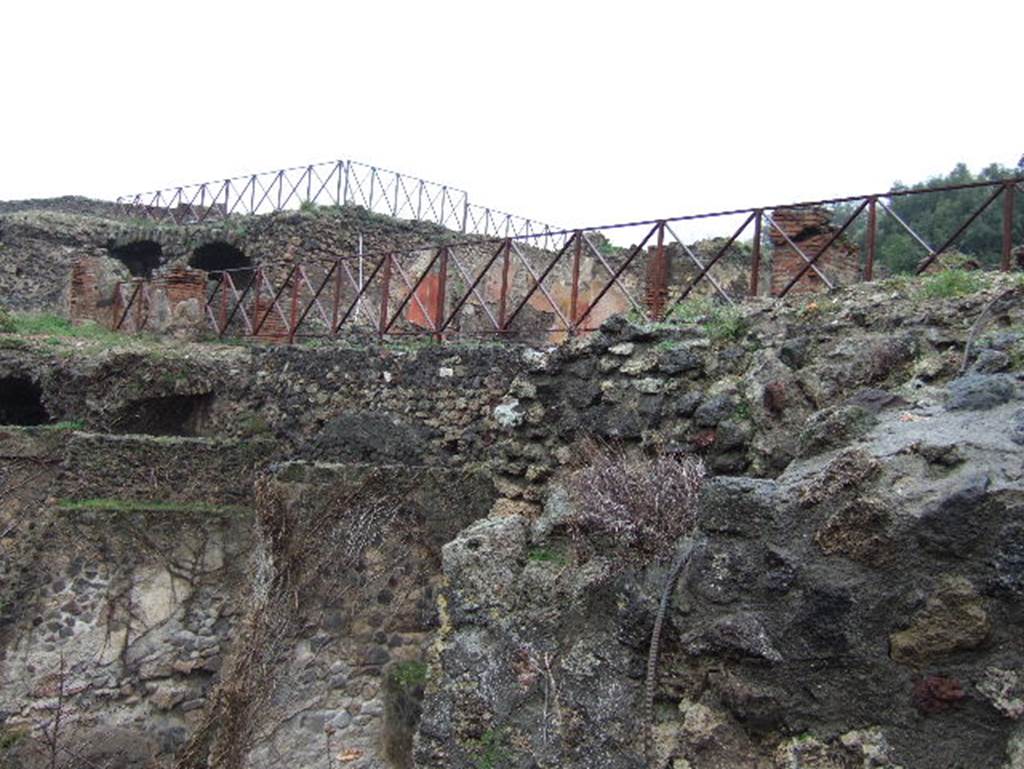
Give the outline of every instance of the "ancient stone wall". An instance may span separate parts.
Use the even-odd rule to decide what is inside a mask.
[[[637,325],[613,318],[600,332],[555,349],[489,345],[236,347],[127,338],[123,344],[0,335],[0,385],[49,426],[0,429],[0,649],[0,727],[6,751],[26,769],[48,764],[47,735],[59,700],[67,707],[61,739],[99,766],[168,766],[190,755],[231,757],[245,767],[406,767],[412,751],[421,769],[519,765],[630,769],[646,766],[642,700],[646,651],[666,567],[631,568],[598,541],[583,549],[565,483],[584,458],[583,443],[604,441],[635,451],[698,453],[711,471],[700,511],[704,539],[669,611],[652,743],[656,765],[691,767],[927,767],[949,763],[1003,769],[1019,758],[1023,652],[1020,646],[1021,399],[1024,310],[1013,278],[994,275],[977,294],[931,301],[895,282],[858,286],[834,296],[753,303],[739,313],[714,307],[688,325]],[[346,549],[356,510],[363,479],[383,470],[382,485],[409,502],[363,548]]]
[[[206,305],[209,280],[206,272],[186,267],[172,268],[150,279],[137,279],[116,284],[111,297],[96,289],[96,272],[101,266],[76,261],[74,265],[71,292],[72,320],[88,319],[96,321],[104,320],[109,328],[118,328],[125,333],[143,331],[174,336],[197,337],[209,332]],[[85,309],[91,299],[95,304],[91,312]],[[110,306],[110,312],[104,312],[104,308]]]
[[[0,730],[4,760],[29,769],[77,760],[105,768],[168,766],[214,715],[220,742],[233,739],[228,722],[239,710],[219,710],[223,688],[232,684],[260,600],[260,568],[288,570],[323,559],[293,609],[286,593],[271,634],[276,670],[271,679],[252,680],[251,695],[259,707],[243,713],[253,729],[232,746],[247,756],[245,766],[271,769],[286,761],[316,767],[326,755],[347,754],[350,766],[385,767],[387,752],[408,754],[415,721],[409,721],[422,693],[425,652],[437,620],[433,610],[440,545],[493,504],[493,487],[480,473],[421,469],[289,464],[270,473],[262,497],[253,497],[253,476],[260,452],[248,443],[125,437],[26,428],[0,433],[0,469],[8,480],[31,467],[45,467],[51,497],[0,493],[0,513],[6,546],[0,558],[2,576]],[[359,507],[366,499],[348,495],[381,472],[376,486],[396,493],[378,497],[392,507]],[[287,523],[293,552],[275,551],[275,525]],[[323,529],[332,515],[335,528]]]
[[[371,215],[359,209],[338,209],[327,213],[293,212],[185,227],[114,218],[107,203],[60,199],[52,201],[23,201],[0,204],[0,286],[6,306],[28,311],[68,312],[67,288],[74,259],[85,257],[107,257],[117,263],[119,253],[142,243],[150,244],[159,249],[157,271],[184,267],[196,260],[196,250],[213,243],[223,243],[238,249],[251,264],[345,254],[374,253],[415,244],[438,242],[458,235],[429,224],[404,222]],[[150,277],[139,273],[134,277]]]
[[[508,436],[494,446],[501,493],[493,516],[470,527],[444,549],[444,609],[451,626],[436,648],[417,746],[419,768],[472,767],[483,761],[614,769],[641,767],[927,767],[948,764],[1013,769],[1021,760],[1024,672],[1014,626],[1019,620],[1019,544],[1024,497],[1017,466],[1023,440],[1019,353],[1024,337],[1013,329],[1024,311],[1009,279],[985,294],[921,306],[884,287],[863,286],[831,303],[809,297],[752,312],[749,326],[726,336],[714,322],[692,330],[610,323],[593,338],[536,357],[494,413]],[[577,502],[562,485],[586,460],[583,436],[594,442],[701,454],[713,474],[698,510],[700,535],[672,606],[652,724],[642,714],[647,645],[668,563],[639,571],[624,567],[615,549],[582,549]],[[986,307],[997,309],[965,361],[963,345]]]
[[[33,211],[46,211],[67,214],[107,218],[116,218],[119,214],[118,206],[115,202],[87,198],[79,196],[64,196],[59,198],[37,199],[10,201],[0,201],[0,214],[4,214]]]
[[[49,421],[76,421],[92,431],[247,438],[277,436],[284,455],[324,461],[370,461],[448,465],[480,461],[491,438],[483,427],[493,408],[501,402],[510,382],[527,365],[522,348],[510,345],[353,346],[272,348],[250,347],[217,348],[202,344],[155,344],[149,349],[134,347],[98,357],[106,342],[89,351],[73,345],[59,350],[41,341],[35,348],[0,351],[0,377],[36,383]]]
[[[33,200],[0,214],[0,284],[7,305],[16,310],[70,313],[69,301],[74,301],[76,318],[89,318],[93,313],[68,297],[68,286],[75,283],[91,295],[94,289],[73,266],[77,259],[106,277],[96,289],[99,307],[106,307],[114,300],[112,275],[147,279],[191,266],[208,269],[204,255],[212,246],[231,252],[237,270],[265,264],[273,286],[264,285],[247,310],[265,310],[293,262],[304,263],[311,286],[319,286],[332,259],[345,255],[353,281],[370,272],[384,253],[425,247],[393,268],[387,299],[393,312],[431,258],[441,243],[459,244],[449,263],[445,312],[450,312],[469,288],[469,282],[493,256],[496,245],[425,223],[394,220],[353,208],[328,209],[225,220],[205,225],[175,226],[101,218],[86,207],[37,206]],[[533,276],[517,254],[510,256],[506,271],[502,260],[498,260],[447,330],[450,335],[473,335],[494,330],[487,313],[496,318],[502,284],[507,280],[509,313],[533,285]],[[565,259],[548,274],[544,291],[535,291],[521,312],[511,336],[561,342],[561,317],[571,316],[571,260]],[[433,324],[436,309],[435,292],[428,296],[436,277],[429,275],[419,288],[416,299],[408,301],[393,331],[418,332]],[[607,279],[608,271],[587,252],[581,258],[577,304],[578,313],[597,297]],[[380,278],[367,292],[350,321],[370,332],[378,330],[383,293]],[[612,314],[629,310],[630,304],[618,288],[608,293],[587,319],[587,326],[596,326]],[[521,249],[536,275],[546,267],[552,255],[524,244]],[[287,321],[275,310],[261,339],[277,341],[284,337]],[[639,270],[623,276],[620,282],[641,297]],[[327,330],[318,311],[311,312],[306,333]],[[343,311],[356,293],[346,277],[341,307]],[[231,334],[244,333],[241,316],[234,318]],[[243,283],[251,273],[236,273],[236,281]],[[303,283],[301,290],[306,298],[314,291]],[[281,296],[284,306],[290,301],[290,290]],[[323,296],[329,307],[331,290]],[[478,296],[490,305],[485,311]]]

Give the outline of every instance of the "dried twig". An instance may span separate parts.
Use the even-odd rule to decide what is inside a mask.
[[[644,566],[667,557],[675,551],[681,538],[691,536],[697,528],[697,500],[706,470],[698,458],[688,455],[647,457],[629,454],[622,449],[592,444],[585,448],[589,463],[570,478],[569,489],[578,509],[569,524],[579,544],[595,537],[608,539],[616,549],[619,567],[629,564]],[[645,752],[650,752],[654,716],[653,703],[657,680],[662,631],[670,602],[681,575],[690,562],[692,546],[677,555],[663,588],[650,640],[644,698]]]

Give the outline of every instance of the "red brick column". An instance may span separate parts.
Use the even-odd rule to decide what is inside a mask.
[[[767,226],[768,234],[773,247],[771,289],[773,295],[778,295],[800,271],[806,265],[806,261],[787,241],[783,233],[811,259],[827,245],[838,229],[831,224],[832,213],[825,209],[813,207],[777,209],[770,214],[777,227]],[[857,247],[840,236],[816,262],[815,266],[835,284],[847,284],[857,280],[859,267],[859,256]],[[827,286],[813,269],[809,268],[789,292],[807,293],[825,291]]]

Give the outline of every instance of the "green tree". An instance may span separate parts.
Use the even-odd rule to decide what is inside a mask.
[[[933,248],[939,248],[995,191],[990,186],[915,195],[890,197],[890,207]],[[996,200],[971,224],[954,245],[958,251],[991,266],[999,264],[1002,247],[1002,200]],[[879,224],[878,259],[896,272],[910,272],[927,253],[891,216],[884,215]],[[948,174],[909,186],[898,182],[892,187],[893,192],[909,190],[924,191],[932,188],[1014,178],[1018,170],[992,163],[975,176],[962,162]],[[1024,200],[1022,195],[1017,195],[1014,228],[1014,241],[1021,242],[1024,238]]]
[[[909,185],[896,181],[890,189],[890,193],[912,191],[922,193],[911,195],[894,195],[883,200],[932,250],[941,247],[956,231],[996,190],[990,186],[938,192],[927,192],[937,188],[1020,177],[1021,170],[994,163],[974,174],[961,162],[949,173]],[[928,252],[898,221],[879,206],[876,246],[876,264],[894,273],[912,273]],[[950,248],[990,266],[999,265],[1002,250],[1003,202],[998,198],[967,229]],[[1016,194],[1013,229],[1014,243],[1024,244],[1024,192],[1018,190]],[[865,247],[866,241],[867,215],[862,213],[847,232],[848,239]],[[857,203],[846,203],[834,207],[833,221],[840,225],[856,209]]]

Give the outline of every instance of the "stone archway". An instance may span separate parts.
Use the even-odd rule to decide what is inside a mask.
[[[240,248],[222,240],[207,242],[195,248],[188,262],[189,266],[207,272],[212,279],[219,279],[221,274],[226,271],[231,272],[233,282],[238,287],[246,286],[251,279],[253,266],[252,261]]]
[[[118,245],[114,245],[109,248],[110,257],[117,260],[125,265],[133,277],[149,279],[156,269],[160,267],[163,261],[163,248],[161,244],[152,240],[137,240]]]

